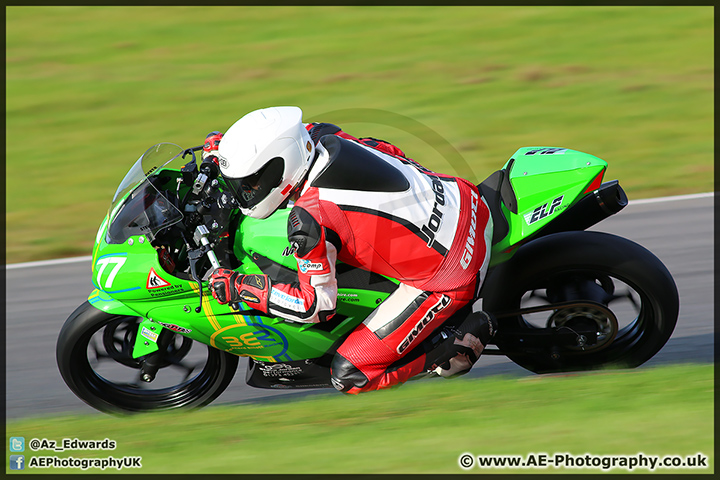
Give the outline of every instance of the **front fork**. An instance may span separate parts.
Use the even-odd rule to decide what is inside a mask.
[[[139,324],[132,355],[132,359],[136,359],[146,356],[141,362],[141,377],[143,381],[150,382],[154,379],[157,372],[163,355],[172,341],[175,333],[148,318],[146,318]],[[195,311],[199,313],[202,308],[202,296],[203,286],[196,270],[196,265],[199,259],[206,255],[209,259],[213,268],[218,269],[220,265],[208,239],[209,232],[206,226],[201,225],[196,228],[193,239],[198,246],[194,251],[188,243],[192,277],[198,282],[201,302]]]
[[[141,366],[140,378],[145,382],[152,382],[157,372],[161,365],[162,358],[167,349],[172,342],[174,337],[174,332],[167,329],[156,323],[151,319],[145,319],[139,324],[133,351],[132,358],[137,359],[145,356],[140,362]]]

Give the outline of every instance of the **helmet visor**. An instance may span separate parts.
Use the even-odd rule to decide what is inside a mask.
[[[257,172],[249,176],[241,178],[231,178],[225,177],[226,182],[233,192],[241,207],[248,209],[252,208],[258,204],[269,195],[272,190],[280,185],[283,176],[284,166],[284,160],[280,157],[274,157]]]

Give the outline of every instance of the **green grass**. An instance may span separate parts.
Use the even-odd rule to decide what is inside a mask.
[[[6,7],[7,262],[89,254],[95,233],[119,181],[136,158],[152,144],[166,140],[185,146],[198,145],[209,130],[225,129],[246,112],[266,106],[288,104],[302,106],[306,120],[340,123],[349,133],[387,138],[429,167],[480,181],[499,167],[521,146],[539,145],[562,146],[591,153],[609,161],[608,179],[619,178],[631,198],[712,191],[713,187],[713,7],[102,7]]]
[[[27,452],[26,462],[33,455],[72,456],[76,458],[142,456],[143,473],[462,473],[457,461],[462,452],[477,455],[525,455],[532,453],[587,455],[693,455],[701,453],[709,457],[709,469],[687,472],[706,473],[714,472],[713,401],[713,365],[684,365],[670,367],[559,376],[441,380],[412,382],[401,387],[353,397],[332,393],[296,401],[279,401],[257,404],[212,407],[192,412],[147,414],[124,417],[93,415],[38,418],[9,422],[5,436],[25,436],[27,444],[32,438],[98,440],[108,438],[117,442],[117,450],[102,452]],[[526,473],[554,473],[558,470],[525,470]],[[603,473],[599,470],[573,470],[582,473]],[[520,473],[524,471],[505,469],[504,473]],[[655,473],[679,473],[671,470],[660,470]]]

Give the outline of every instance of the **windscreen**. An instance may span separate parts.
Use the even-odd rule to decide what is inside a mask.
[[[137,235],[148,235],[152,237],[159,231],[182,220],[183,215],[156,187],[153,182],[157,180],[157,175],[160,171],[174,160],[181,159],[182,149],[177,145],[166,143],[161,143],[150,148],[137,161],[123,179],[116,192],[109,212],[110,222],[105,240],[109,243],[122,243],[132,236]]]

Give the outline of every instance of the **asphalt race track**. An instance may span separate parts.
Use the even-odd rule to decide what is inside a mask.
[[[6,415],[8,419],[59,413],[97,412],[74,396],[61,379],[55,363],[55,344],[58,333],[65,320],[78,305],[85,301],[92,288],[90,280],[90,260],[75,260],[65,263],[44,263],[7,266],[6,345]],[[713,227],[713,197],[705,195],[633,202],[617,215],[601,223],[593,229],[617,234],[633,240],[651,250],[665,263],[675,278],[680,294],[680,317],[673,335],[666,346],[652,359],[642,367],[683,362],[713,363],[713,274],[714,270]],[[245,358],[241,358],[236,377],[227,390],[216,400],[215,404],[233,404],[265,400],[281,396],[290,398],[320,393],[338,395],[332,389],[284,391],[256,389],[246,386],[244,380]],[[502,357],[484,356],[469,375],[477,377],[502,374],[519,376],[532,374]]]

